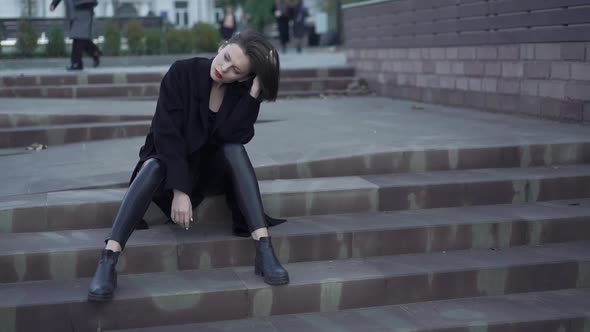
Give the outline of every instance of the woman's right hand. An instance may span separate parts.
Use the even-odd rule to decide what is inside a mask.
[[[183,192],[178,190],[173,191],[174,194],[172,202],[171,213],[171,218],[173,222],[181,226],[187,230],[189,229],[189,225],[193,218],[193,213],[192,206],[190,198],[187,194]]]

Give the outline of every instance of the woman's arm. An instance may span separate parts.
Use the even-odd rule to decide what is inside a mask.
[[[216,132],[216,137],[225,142],[246,144],[254,137],[254,124],[256,121],[259,114],[260,105],[260,101],[256,99],[249,94],[245,94],[240,100],[231,114],[226,121],[232,124],[225,126],[220,126]]]

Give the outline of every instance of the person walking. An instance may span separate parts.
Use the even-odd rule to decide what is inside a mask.
[[[279,38],[281,45],[283,53],[286,53],[288,43],[290,39],[289,28],[289,20],[288,5],[285,0],[276,0],[273,7],[273,11],[277,24],[279,34]]]
[[[303,0],[298,0],[296,4],[293,8],[293,36],[295,40],[296,48],[298,53],[301,53],[302,51],[303,40],[306,34],[306,18],[309,16],[308,11],[304,4]]]
[[[225,9],[224,15],[220,22],[220,32],[224,41],[229,40],[234,34],[236,30],[236,19],[233,6],[226,6]]]
[[[68,70],[83,70],[82,56],[84,51],[93,58],[93,66],[98,67],[100,63],[100,57],[102,53],[98,47],[92,40],[92,32],[94,13],[94,8],[97,4],[97,0],[64,0],[66,15],[66,22],[68,35],[73,41],[71,54],[70,65],[65,68]],[[62,0],[52,0],[49,10],[53,12]]]

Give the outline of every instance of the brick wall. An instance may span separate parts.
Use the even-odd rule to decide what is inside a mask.
[[[555,43],[547,44],[502,45],[470,47],[408,48],[374,49],[350,49],[346,52],[348,61],[356,68],[358,76],[365,78],[373,89],[385,96],[458,106],[465,106],[496,111],[515,112],[555,119],[590,122],[590,43]]]
[[[507,43],[494,43],[510,38],[511,30],[493,29],[475,32],[480,34],[481,40],[478,46],[476,38],[466,39],[468,46],[462,45],[460,35],[466,32],[447,33],[447,39],[436,39],[436,34],[424,35],[433,38],[435,46],[430,48],[426,38],[419,39],[418,31],[425,31],[430,21],[405,23],[404,33],[414,33],[414,39],[403,42],[405,36],[374,34],[374,23],[363,25],[363,21],[376,20],[369,14],[376,13],[379,22],[394,21],[388,25],[394,25],[397,17],[427,17],[443,27],[444,20],[436,19],[437,11],[444,12],[446,6],[461,13],[462,4],[474,15],[485,14],[493,19],[502,18],[495,11],[506,10],[507,3],[514,3],[521,7],[527,4],[534,6],[543,14],[555,6],[553,14],[570,19],[578,8],[563,7],[566,1],[492,0],[488,1],[466,0],[407,0],[403,1],[374,1],[365,6],[354,6],[345,10],[345,37],[347,61],[356,68],[358,76],[366,79],[374,90],[384,96],[457,106],[471,107],[485,110],[525,114],[566,121],[590,123],[590,43],[579,39],[590,39],[590,34],[578,35],[579,25],[545,27],[535,31],[528,29],[526,35],[521,31],[518,36],[542,35],[536,39],[571,40],[567,42]],[[472,21],[483,16],[451,19],[458,21]],[[354,24],[346,24],[346,17],[355,17]],[[576,0],[580,8],[586,10],[581,1]],[[505,12],[511,17],[520,13]],[[590,21],[590,15],[579,19]],[[566,33],[569,27],[578,29]],[[365,28],[367,34],[361,39]],[[536,13],[532,10],[526,13]]]

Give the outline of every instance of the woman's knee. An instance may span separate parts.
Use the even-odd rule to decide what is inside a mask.
[[[229,157],[238,155],[242,155],[245,153],[245,149],[242,143],[226,143],[221,146],[223,153],[226,157]]]
[[[152,173],[164,175],[165,171],[163,163],[159,160],[155,158],[150,158],[144,162],[140,169],[140,172],[147,172]]]

